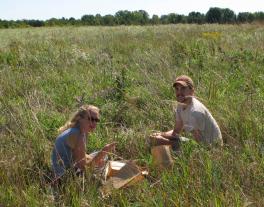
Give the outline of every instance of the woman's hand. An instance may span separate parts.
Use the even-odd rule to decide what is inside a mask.
[[[103,167],[105,164],[105,157],[109,152],[113,152],[115,149],[116,142],[112,142],[114,143],[107,144],[104,148],[103,146],[102,150],[92,159],[91,164],[92,165],[98,167]]]
[[[107,152],[111,152],[115,151],[116,142],[114,142],[109,144],[108,144],[104,147],[103,147],[102,151]]]

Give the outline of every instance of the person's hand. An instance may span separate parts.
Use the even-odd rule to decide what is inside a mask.
[[[102,150],[102,151],[107,152],[111,152],[115,151],[116,142],[112,142],[114,143],[107,144]]]
[[[92,164],[91,163],[93,159],[93,157],[92,157],[88,154],[86,154],[85,157],[86,161],[86,165]]]
[[[154,132],[156,133],[153,133],[149,136],[151,137],[155,137],[153,138],[161,136],[162,132]]]
[[[170,139],[174,140],[175,139],[180,139],[180,138],[179,134],[172,134]]]
[[[192,131],[193,135],[193,136],[196,142],[199,142],[197,143],[201,142],[201,134],[200,130],[194,130]]]

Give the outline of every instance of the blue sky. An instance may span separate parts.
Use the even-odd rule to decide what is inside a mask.
[[[99,14],[103,15],[110,14],[114,14],[120,10],[127,10],[131,11],[143,9],[148,12],[151,17],[154,13],[158,15],[173,13],[188,15],[189,12],[194,11],[198,11],[205,14],[210,7],[231,8],[235,13],[249,11],[249,12],[264,11],[264,0],[129,0],[58,0],[0,0],[0,19],[10,20],[25,19],[35,19],[44,20],[52,18],[61,18],[63,17],[68,18],[73,17],[79,20],[83,14]]]

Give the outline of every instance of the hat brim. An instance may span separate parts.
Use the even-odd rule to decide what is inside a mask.
[[[189,86],[188,85],[186,82],[182,81],[176,81],[173,85],[173,87],[176,87],[177,84],[179,84],[185,87]]]

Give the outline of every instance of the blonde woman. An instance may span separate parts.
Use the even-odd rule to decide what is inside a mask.
[[[60,135],[56,139],[54,147],[52,153],[52,167],[55,174],[56,178],[60,178],[61,176],[65,174],[66,170],[71,169],[77,170],[82,172],[85,168],[88,163],[87,156],[90,157],[89,164],[94,165],[100,167],[104,161],[106,154],[113,150],[115,146],[115,143],[107,144],[102,150],[97,153],[93,153],[93,157],[86,154],[86,139],[90,132],[94,131],[97,124],[100,120],[99,114],[99,110],[97,107],[90,105],[82,105],[79,109],[67,123],[59,129]]]

